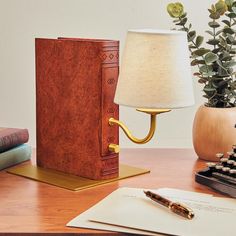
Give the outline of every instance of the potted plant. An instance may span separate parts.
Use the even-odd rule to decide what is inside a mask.
[[[235,77],[236,73],[234,67],[236,64],[235,58],[236,52],[236,33],[235,29],[236,21],[236,1],[232,0],[219,0],[208,9],[210,18],[206,32],[209,36],[204,45],[204,36],[197,35],[196,31],[192,29],[192,25],[188,21],[187,15],[181,3],[168,3],[167,10],[170,16],[175,19],[173,21],[178,30],[186,31],[189,44],[189,48],[191,61],[191,66],[197,67],[197,71],[193,75],[197,78],[199,83],[203,86],[203,96],[206,100],[205,104],[200,106],[195,116],[193,127],[193,143],[195,151],[200,158],[207,160],[218,161],[215,155],[218,152],[226,153],[236,141],[236,130],[234,126],[236,122],[236,82]]]

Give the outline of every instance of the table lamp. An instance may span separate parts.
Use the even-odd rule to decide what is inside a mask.
[[[156,124],[156,115],[161,113],[168,112],[172,109],[186,107],[194,104],[191,70],[186,32],[178,31],[156,30],[146,29],[140,30],[129,30],[127,35],[118,82],[114,99],[115,103],[126,106],[137,108],[137,111],[143,112],[150,114],[151,120],[150,130],[146,137],[142,139],[135,138],[123,123],[111,117],[109,120],[109,125],[119,125],[130,140],[139,144],[147,143],[154,135]],[[115,147],[113,143],[108,148],[114,151]]]
[[[36,49],[37,67],[37,85],[38,96],[38,104],[43,101],[37,120],[41,117],[41,129],[43,134],[41,137],[41,160],[39,150],[37,154],[39,166],[35,167],[31,165],[12,169],[12,173],[73,190],[79,190],[117,180],[150,172],[148,170],[126,165],[120,164],[118,158],[119,147],[117,141],[110,141],[110,136],[114,137],[118,135],[116,127],[112,128],[108,125],[119,125],[133,142],[142,144],[148,142],[154,134],[156,123],[156,115],[167,112],[171,109],[189,106],[193,104],[192,82],[186,32],[153,30],[129,30],[127,36],[117,86],[115,91],[115,84],[118,73],[118,42],[100,40],[96,40],[82,39],[61,39],[51,40],[39,39]],[[137,110],[149,114],[151,118],[151,126],[147,136],[142,139],[135,138],[123,123],[118,120],[117,112],[108,112],[105,108],[114,106],[112,99],[114,92],[115,96],[114,101],[118,104],[137,108]],[[51,94],[51,89],[56,88],[56,95],[64,94],[64,83],[65,79],[70,81],[66,91],[74,91],[69,97],[55,96],[56,100]],[[60,114],[55,120],[54,116],[50,116],[53,104],[60,104]],[[89,64],[93,70],[93,81],[89,80],[87,72]],[[59,54],[54,57],[47,58],[49,54],[54,56],[54,48],[58,48]],[[82,95],[80,101],[76,100],[75,94]],[[89,125],[95,128],[93,133],[88,129]],[[73,114],[73,118],[67,120],[68,114]],[[79,124],[82,116],[85,125]],[[61,129],[66,135],[54,135],[61,134]],[[103,78],[100,72],[103,68]],[[105,59],[99,55],[106,55]],[[113,84],[108,82],[113,79]],[[45,142],[47,137],[50,142]],[[65,105],[61,110],[61,104]],[[111,140],[119,140],[117,137]],[[56,120],[59,125],[55,126]],[[75,138],[71,139],[73,133]],[[91,114],[95,115],[90,119]],[[69,130],[69,133],[62,130]],[[48,81],[53,84],[48,85]],[[52,65],[54,69],[50,70]],[[66,122],[63,121],[66,116]],[[54,127],[58,128],[56,132]],[[57,137],[56,143],[54,137]]]

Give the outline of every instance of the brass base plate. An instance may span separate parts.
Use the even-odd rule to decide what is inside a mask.
[[[7,171],[9,173],[21,176],[35,180],[60,187],[71,190],[76,191],[111,182],[143,174],[151,172],[148,170],[139,168],[126,165],[120,164],[119,169],[119,177],[107,180],[93,180],[73,175],[71,175],[61,172],[49,169],[47,169],[31,165],[25,165],[17,167],[12,168]]]

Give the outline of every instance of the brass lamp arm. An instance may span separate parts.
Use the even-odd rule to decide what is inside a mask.
[[[151,123],[149,132],[145,138],[141,139],[139,139],[133,136],[125,124],[124,124],[120,121],[113,118],[110,118],[109,120],[109,124],[111,125],[116,124],[121,127],[124,132],[129,139],[133,142],[139,144],[143,144],[148,142],[153,136],[155,132],[156,124],[156,115],[151,115]]]
[[[112,125],[116,124],[121,127],[124,132],[129,139],[133,142],[139,144],[144,144],[151,140],[155,132],[156,126],[156,115],[162,113],[171,111],[169,110],[163,109],[161,110],[142,109],[136,109],[139,111],[144,112],[150,114],[150,120],[151,124],[150,125],[150,129],[146,137],[142,139],[137,138],[133,136],[129,130],[126,125],[125,125],[120,121],[113,118],[110,118],[109,120],[109,124]]]

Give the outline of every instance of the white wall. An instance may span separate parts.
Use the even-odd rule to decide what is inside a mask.
[[[7,127],[25,127],[29,129],[30,133],[30,143],[35,147],[35,75],[34,52],[34,37],[55,38],[59,36],[72,37],[82,37],[116,39],[120,40],[121,44],[121,54],[123,47],[126,30],[132,28],[154,28],[169,29],[173,27],[171,20],[166,11],[166,5],[172,1],[160,0],[44,0],[0,0],[0,126]],[[191,129],[194,115],[198,106],[204,102],[201,96],[201,88],[197,83],[195,77],[194,84],[196,103],[194,107],[173,111],[170,113],[160,115],[158,119],[157,133],[152,141],[145,145],[140,146],[133,144],[125,138],[122,132],[120,138],[122,147],[192,147]],[[188,13],[190,19],[195,29],[202,34],[206,31],[208,20],[208,13],[207,9],[213,1],[211,0],[198,1],[194,0],[182,0]],[[144,136],[148,130],[149,122],[149,118],[147,115],[138,113],[133,109],[121,107],[120,117],[130,128],[137,136]]]

